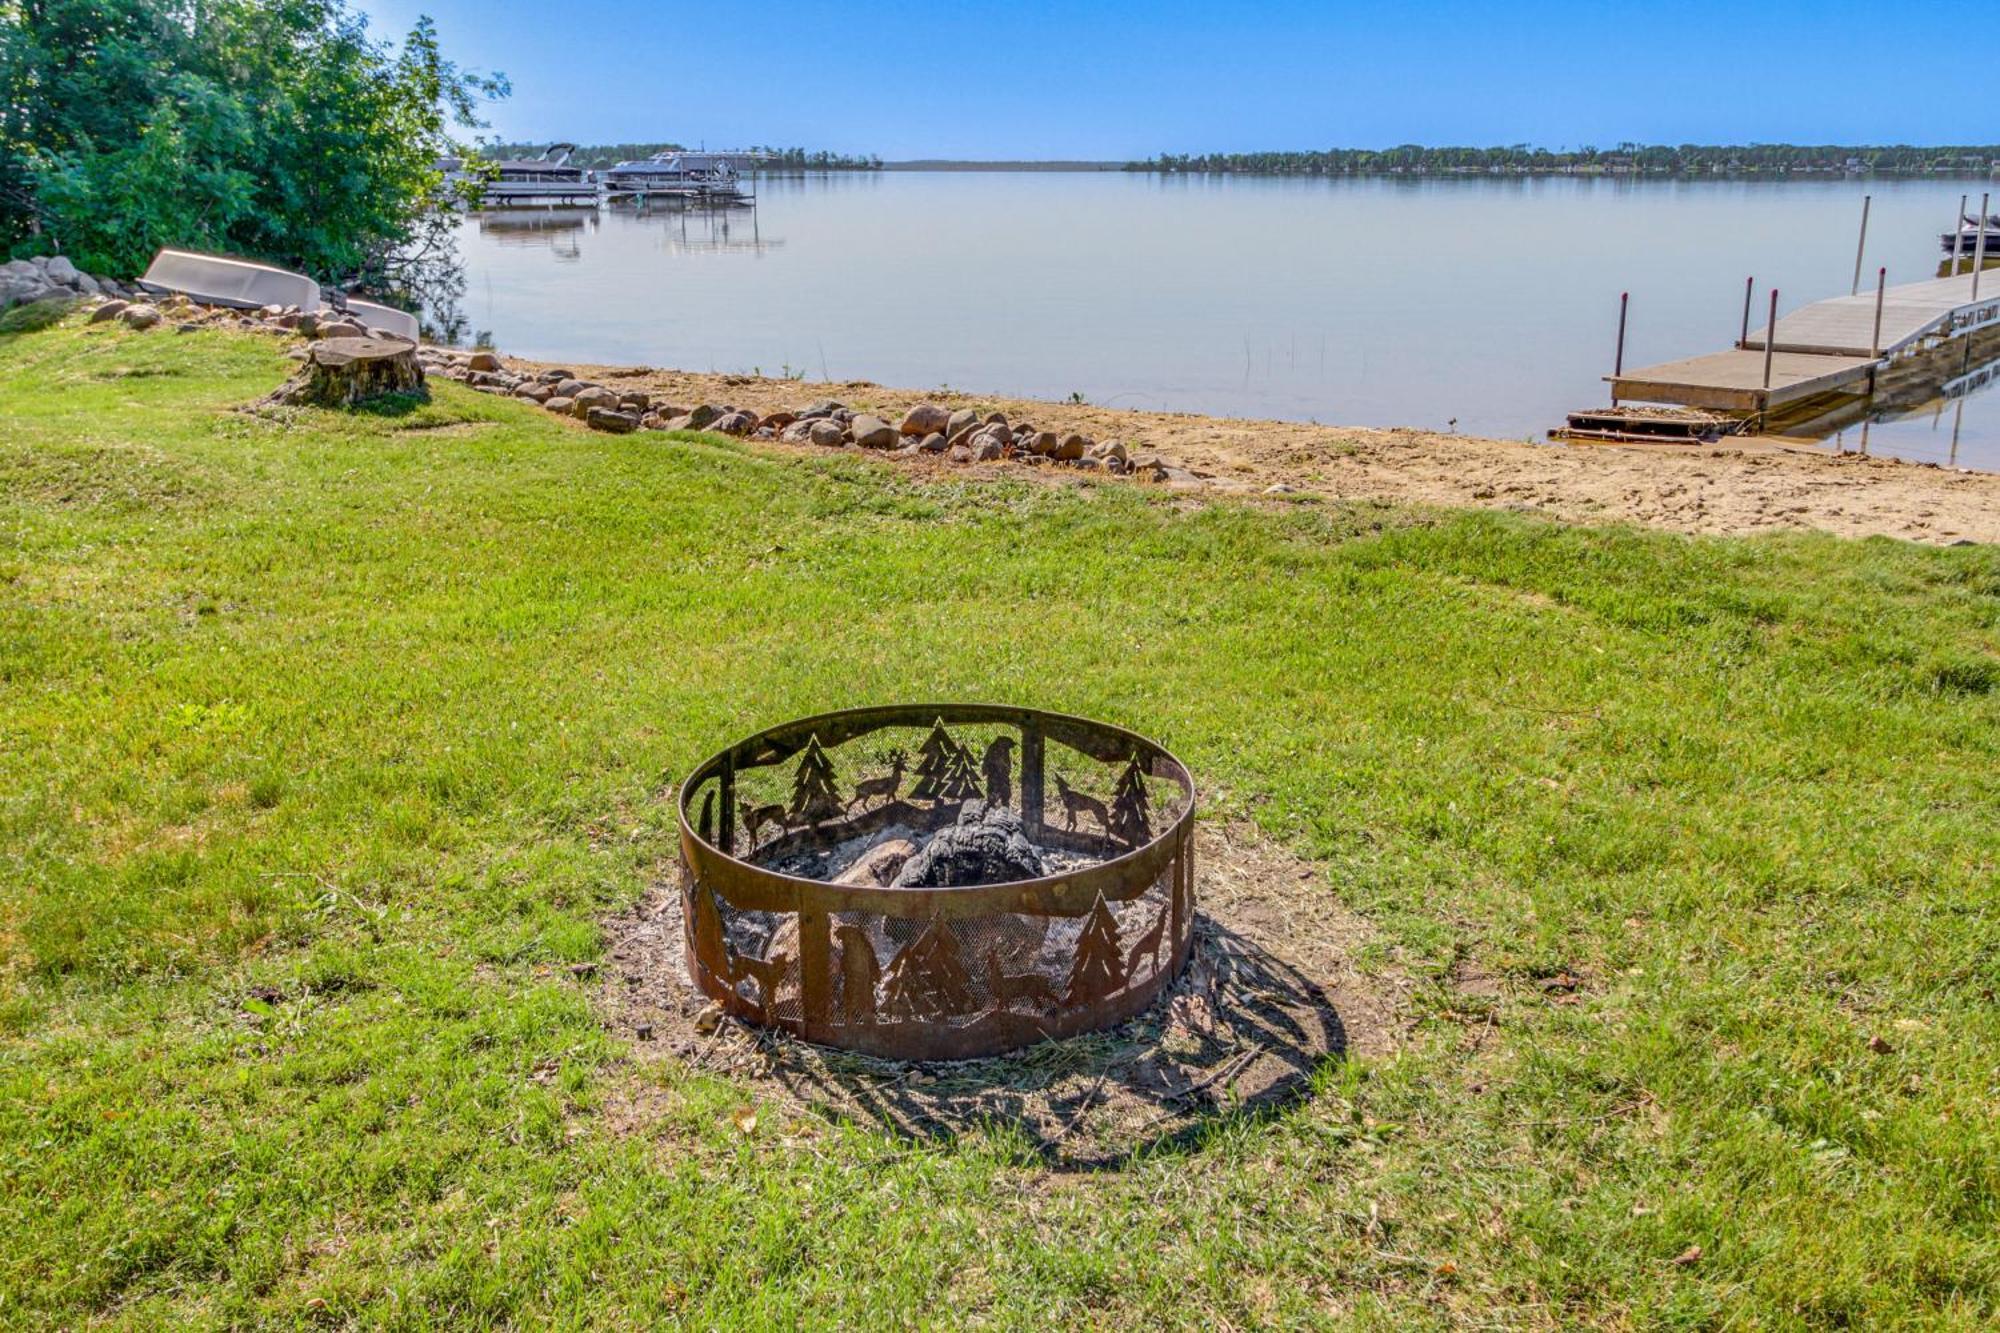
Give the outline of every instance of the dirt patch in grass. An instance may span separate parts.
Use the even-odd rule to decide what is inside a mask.
[[[1376,938],[1370,924],[1335,901],[1320,872],[1243,826],[1197,828],[1197,928],[1191,962],[1160,1002],[1138,1018],[1112,1029],[989,1059],[925,1064],[882,1060],[817,1046],[721,1018],[692,986],[684,966],[679,894],[670,883],[655,884],[640,902],[606,920],[607,960],[598,979],[600,1005],[611,1030],[630,1039],[634,1064],[718,1074],[743,1084],[757,1102],[893,1130],[915,1141],[945,1141],[964,1133],[1001,1126],[1019,1133],[1032,1152],[1058,1170],[1112,1167],[1149,1148],[1194,1139],[1213,1120],[1238,1113],[1271,1114],[1311,1094],[1314,1074],[1331,1060],[1389,1052],[1407,1033],[1409,980],[1393,968],[1364,971],[1358,961]],[[667,1080],[644,1078],[606,1111],[615,1130],[641,1130],[664,1114]]]

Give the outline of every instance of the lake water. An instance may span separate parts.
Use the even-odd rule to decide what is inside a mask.
[[[1606,403],[1620,291],[1631,291],[1627,365],[1724,349],[1738,334],[1746,276],[1781,290],[1781,310],[1850,291],[1863,194],[1873,194],[1863,285],[1885,264],[1892,284],[1935,276],[1958,196],[2000,186],[1977,181],[1639,182],[1602,179],[1308,181],[1099,173],[888,173],[758,182],[755,210],[561,209],[471,215],[462,226],[469,326],[521,356],[934,386],[1120,406],[1364,425],[1402,425],[1535,440],[1574,409]],[[1988,389],[1868,426],[1868,451],[2000,471],[2000,395]],[[1860,447],[1858,427],[1839,443]]]

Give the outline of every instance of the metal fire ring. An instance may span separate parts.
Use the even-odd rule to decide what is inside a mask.
[[[844,710],[780,724],[738,742],[697,767],[679,791],[681,885],[687,967],[695,984],[733,1016],[817,1042],[894,1059],[970,1059],[1114,1025],[1145,1010],[1185,965],[1192,939],[1194,782],[1186,766],[1156,742],[1107,723],[1030,709],[982,704],[918,704]],[[872,845],[882,855],[955,824],[974,801],[1014,810],[1029,843],[1065,867],[1035,879],[924,889],[832,881],[801,871]]]

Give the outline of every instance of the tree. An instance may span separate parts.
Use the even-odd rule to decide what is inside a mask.
[[[969,973],[965,967],[955,934],[940,920],[933,919],[917,938],[903,948],[883,973],[883,1010],[899,1018],[926,1020],[948,1017],[971,1010],[975,1002]]]
[[[86,269],[122,276],[137,272],[162,244],[222,250],[297,268],[328,284],[389,292],[426,278],[448,254],[454,188],[448,187],[438,159],[462,154],[450,136],[453,127],[476,127],[479,99],[506,95],[505,80],[468,75],[443,57],[429,19],[420,20],[399,47],[371,40],[362,17],[337,0],[25,0],[0,6],[0,246],[21,253],[60,251]]]
[[[1143,769],[1135,752],[1118,779],[1111,808],[1108,833],[1135,848],[1151,837],[1149,799]]]
[[[969,748],[953,741],[942,787],[943,799],[961,801],[979,798],[983,791],[979,769]]]
[[[1121,988],[1126,980],[1125,961],[1120,945],[1116,919],[1100,892],[1084,923],[1063,999],[1064,1005],[1072,1007],[1093,1004],[1106,998]]]
[[[944,799],[943,794],[957,747],[944,726],[941,717],[934,721],[933,727],[920,747],[918,762],[913,774],[915,780],[910,793],[911,797],[935,802]]]
[[[836,774],[815,733],[810,739],[796,770],[790,812],[793,817],[809,823],[817,823],[841,814],[844,808],[838,793]]]

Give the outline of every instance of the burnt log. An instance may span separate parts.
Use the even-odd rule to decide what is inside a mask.
[[[324,340],[312,345],[302,370],[271,396],[270,403],[335,408],[351,407],[387,395],[427,396],[425,377],[414,343],[394,339],[339,337]]]
[[[1009,808],[972,801],[966,804],[957,823],[937,833],[925,847],[903,865],[894,882],[895,887],[952,887],[1011,882],[1043,877],[1045,870],[1038,850],[1026,839],[1020,817]]]

